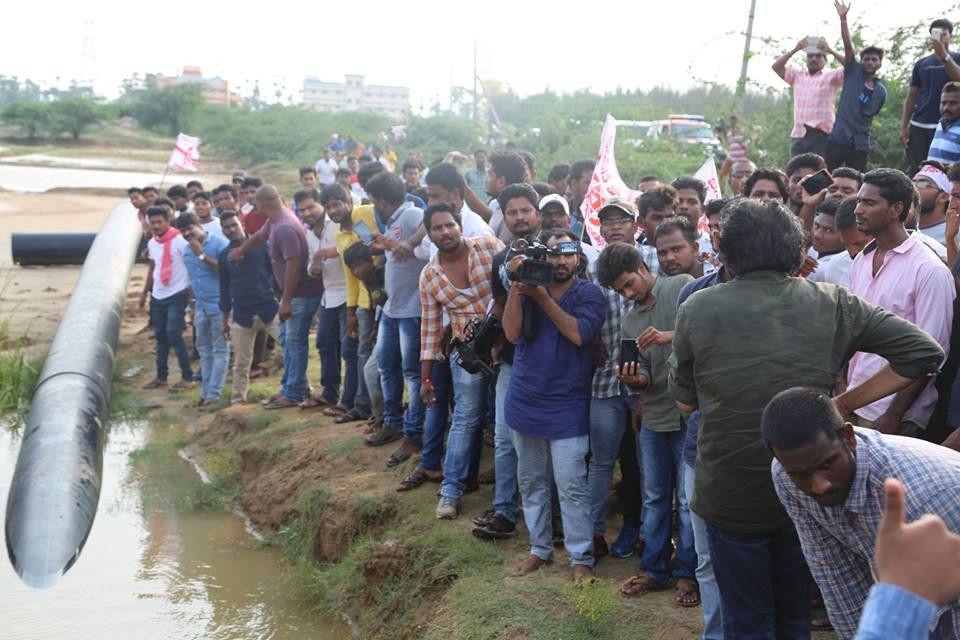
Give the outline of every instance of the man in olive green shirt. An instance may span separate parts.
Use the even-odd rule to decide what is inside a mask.
[[[619,378],[634,390],[643,390],[643,412],[637,447],[642,457],[644,498],[643,529],[646,540],[640,562],[644,574],[633,578],[620,589],[626,595],[666,589],[672,577],[677,580],[676,602],[687,606],[696,605],[699,599],[694,574],[697,560],[687,499],[684,493],[682,451],[686,425],[667,387],[668,361],[677,310],[676,301],[683,286],[694,279],[688,274],[656,277],[647,269],[637,248],[627,244],[613,244],[605,248],[597,264],[597,278],[602,284],[634,302],[621,323],[622,341],[636,341],[640,353],[634,362],[626,362]],[[676,550],[677,563],[671,575],[670,566],[672,511],[675,493],[679,507],[679,532]]]
[[[669,389],[683,412],[699,407],[702,413],[696,467],[696,482],[690,507],[707,521],[712,557],[723,604],[725,635],[738,638],[809,638],[809,596],[804,561],[796,531],[775,494],[770,471],[772,455],[761,439],[760,421],[763,409],[776,393],[798,385],[833,392],[837,374],[856,351],[878,353],[891,365],[833,400],[842,415],[905,387],[916,379],[936,373],[944,357],[941,347],[918,327],[849,293],[847,289],[792,277],[803,260],[803,234],[797,218],[777,203],[737,199],[723,209],[720,225],[719,249],[735,280],[694,293],[679,309],[670,362]]]

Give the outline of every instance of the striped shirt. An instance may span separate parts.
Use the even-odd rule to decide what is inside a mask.
[[[600,287],[607,303],[607,313],[600,331],[601,338],[606,354],[604,364],[595,370],[592,382],[592,397],[601,399],[621,396],[622,386],[616,375],[619,362],[620,339],[622,319],[633,304],[630,300],[621,296],[611,288]],[[596,262],[591,261],[588,266],[588,274],[591,280],[598,285],[596,271]]]
[[[927,160],[934,160],[942,162],[946,164],[952,164],[960,159],[960,119],[949,123],[941,118],[929,150]]]
[[[856,469],[849,495],[842,506],[824,507],[800,491],[775,459],[772,464],[774,485],[778,496],[796,526],[808,565],[822,593],[830,620],[839,639],[854,637],[866,599],[875,579],[872,564],[878,527],[883,513],[884,481],[891,477],[898,479],[905,490],[905,521],[912,522],[929,512],[941,517],[950,531],[960,531],[960,454],[950,449],[916,439],[885,435],[869,429],[855,428],[856,446],[854,452]],[[960,634],[960,604],[955,603],[948,609],[953,613],[953,632]],[[886,634],[888,638],[903,637],[895,634]]]
[[[793,87],[794,105],[794,124],[790,136],[794,138],[803,138],[806,133],[806,126],[819,129],[828,134],[832,131],[835,120],[835,112],[838,90],[843,85],[844,73],[842,69],[823,71],[811,75],[808,71],[788,66],[783,80]]]
[[[469,289],[459,289],[451,283],[439,262],[440,254],[429,262],[420,275],[420,297],[422,312],[420,360],[440,361],[445,359],[441,346],[444,325],[443,316],[445,310],[449,316],[453,337],[465,338],[465,330],[472,319],[484,316],[493,299],[492,288],[492,267],[494,256],[504,248],[504,244],[492,235],[463,239],[468,249],[468,271]]]

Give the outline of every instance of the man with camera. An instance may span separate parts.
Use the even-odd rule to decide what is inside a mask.
[[[514,352],[514,345],[506,341],[498,352],[499,368],[496,385],[495,428],[495,488],[493,505],[474,519],[473,535],[481,539],[494,540],[512,536],[519,512],[519,491],[517,483],[517,459],[510,430],[504,416],[504,401],[510,381]],[[538,206],[540,196],[529,184],[517,183],[505,187],[498,196],[498,203],[506,227],[514,241],[536,236],[540,232],[541,218]],[[492,288],[496,304],[494,314],[501,314],[513,282],[509,277],[505,264],[514,251],[508,247],[497,254],[493,260]]]
[[[433,365],[446,357],[443,346],[443,312],[449,316],[452,344],[462,344],[472,337],[469,329],[473,320],[483,317],[492,305],[492,259],[504,246],[495,236],[463,237],[459,210],[449,204],[437,204],[427,208],[423,220],[431,241],[438,247],[438,253],[420,273],[420,298],[422,310],[421,339],[421,376],[420,395],[424,405],[429,406],[436,400],[432,377]],[[463,495],[475,432],[485,415],[487,384],[483,370],[467,358],[451,353],[449,361],[454,393],[457,400],[448,438],[441,495],[436,511],[438,518],[453,519],[458,515],[460,500]],[[424,433],[423,472],[438,471],[439,453],[442,447],[443,433],[441,428],[438,433]]]
[[[585,457],[589,450],[589,417],[593,360],[593,338],[599,333],[606,314],[606,302],[598,285],[576,277],[581,254],[580,243],[570,230],[559,229],[547,233],[542,242],[532,245],[534,255],[518,255],[507,262],[507,270],[515,281],[509,292],[503,315],[504,334],[516,348],[509,387],[503,401],[505,419],[510,426],[517,457],[517,478],[523,500],[524,515],[531,541],[530,557],[516,568],[522,574],[532,573],[553,560],[551,516],[551,479],[557,484],[565,545],[577,580],[593,577],[592,523]]]

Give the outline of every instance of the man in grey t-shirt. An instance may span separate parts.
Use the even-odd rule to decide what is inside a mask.
[[[420,399],[420,364],[419,360],[421,313],[419,290],[419,276],[427,261],[417,259],[404,243],[418,231],[422,222],[422,210],[405,201],[404,185],[399,176],[384,171],[370,179],[364,187],[373,204],[378,225],[377,242],[384,249],[386,257],[385,284],[387,299],[380,321],[375,354],[378,360],[384,401],[383,428],[371,435],[365,442],[370,446],[379,446],[403,438],[402,446],[390,456],[389,465],[400,464],[420,449],[425,408]],[[405,414],[402,407],[405,380],[409,404]]]

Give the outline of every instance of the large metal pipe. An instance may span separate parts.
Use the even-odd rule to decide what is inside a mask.
[[[82,265],[85,260],[97,234],[91,233],[11,233],[11,251],[13,262],[22,266],[35,265]]]
[[[6,547],[11,563],[24,582],[32,587],[49,587],[76,562],[92,526],[98,503],[101,483],[104,422],[110,395],[114,358],[130,274],[142,229],[128,202],[116,206],[97,235],[57,331],[39,379],[24,428],[22,442],[11,485],[6,514],[5,531]]]

